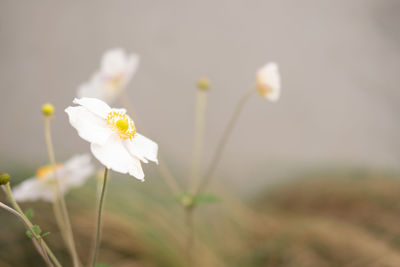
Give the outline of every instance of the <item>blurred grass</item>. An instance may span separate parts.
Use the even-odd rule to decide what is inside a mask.
[[[306,174],[293,182],[261,190],[246,203],[222,190],[217,193],[223,197],[223,202],[199,208],[196,219],[197,240],[195,252],[197,266],[400,266],[400,177],[394,173],[357,170],[348,171],[327,170]],[[100,253],[100,261],[115,266],[184,266],[185,230],[182,212],[160,179],[150,172],[146,183],[140,183],[130,177],[112,174],[109,185],[105,210],[103,240]],[[93,179],[85,186],[72,192],[67,197],[80,257],[86,262],[91,249],[95,217],[97,181]],[[0,210],[0,266],[40,266],[42,262],[25,236],[23,226],[16,218]],[[70,265],[69,258],[54,222],[49,203],[23,203],[24,208],[35,208],[35,221],[45,230],[53,233],[47,238],[61,260]]]

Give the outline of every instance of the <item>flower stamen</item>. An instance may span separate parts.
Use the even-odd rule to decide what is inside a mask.
[[[113,111],[108,113],[106,119],[107,123],[116,134],[122,139],[128,139],[132,140],[134,137],[136,133],[136,129],[132,120],[125,113]]]
[[[42,180],[48,177],[53,171],[53,166],[51,165],[47,165],[40,167],[36,172],[36,177],[40,180]],[[62,166],[62,164],[61,163],[57,163],[56,166],[56,170],[60,169]]]

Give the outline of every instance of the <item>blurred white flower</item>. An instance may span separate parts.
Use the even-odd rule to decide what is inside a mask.
[[[82,98],[80,99],[74,99],[73,103],[77,104],[80,106],[68,107],[65,111],[69,116],[69,120],[71,124],[77,131],[80,137],[91,143],[90,147],[93,154],[104,166],[117,172],[123,173],[127,173],[143,181],[144,175],[141,165],[141,161],[148,163],[149,160],[157,163],[158,144],[136,132],[136,129],[133,120],[126,114],[126,110],[122,109],[113,109],[101,100],[93,98]]]
[[[280,96],[281,86],[281,80],[277,63],[271,62],[263,66],[257,73],[257,78],[256,76],[257,84],[257,88],[260,95],[265,98],[273,102],[278,100]]]
[[[121,48],[117,48],[105,52],[102,58],[100,70],[97,71],[88,82],[80,86],[77,93],[78,97],[92,97],[100,99],[109,103],[113,102],[118,95],[123,91],[137,70],[139,62],[139,56],[136,54],[126,54]]]
[[[13,191],[13,195],[17,201],[34,201],[39,199],[51,202],[56,199],[55,179],[52,165],[48,165],[42,167],[37,170],[36,176],[28,179],[15,187]],[[86,180],[91,177],[94,171],[94,167],[91,161],[91,156],[88,154],[74,156],[63,164],[56,164],[56,171],[59,183],[60,189],[63,194],[67,193],[71,189],[83,185]]]

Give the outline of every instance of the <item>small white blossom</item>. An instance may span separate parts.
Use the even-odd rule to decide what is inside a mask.
[[[123,91],[137,70],[139,62],[139,56],[136,54],[126,54],[121,48],[117,48],[105,52],[102,58],[100,69],[95,73],[89,81],[78,88],[78,97],[91,97],[100,99],[109,103],[113,102],[118,95]]]
[[[55,200],[56,196],[56,183],[52,165],[48,165],[42,167],[37,170],[36,176],[35,176],[24,181],[13,189],[13,195],[17,201],[33,201],[41,199],[42,200],[51,202]],[[60,189],[63,194],[67,193],[71,189],[77,187],[82,186],[87,179],[90,178],[94,171],[94,167],[91,161],[91,156],[88,154],[74,156],[63,164],[56,164],[56,172],[59,183]]]
[[[269,100],[274,102],[278,100],[280,96],[281,86],[281,80],[277,64],[272,62],[263,66],[257,73],[257,88],[260,95],[265,98]]]
[[[144,174],[141,165],[141,161],[147,164],[149,160],[157,163],[158,144],[136,132],[136,129],[133,120],[126,114],[126,110],[122,109],[113,109],[101,100],[93,98],[82,98],[80,99],[74,99],[73,103],[77,104],[80,106],[69,107],[65,110],[69,117],[69,121],[76,130],[81,138],[91,143],[90,148],[94,156],[106,167],[120,173],[127,173],[141,180],[144,180]]]

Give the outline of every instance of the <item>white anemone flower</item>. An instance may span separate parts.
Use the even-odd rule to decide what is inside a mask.
[[[92,98],[82,98],[80,99],[74,99],[73,103],[80,106],[69,107],[65,110],[69,117],[69,121],[76,130],[81,138],[91,143],[90,148],[94,156],[106,167],[120,173],[127,173],[135,177],[140,180],[144,181],[144,174],[141,165],[141,161],[147,164],[149,160],[157,163],[158,144],[137,132],[133,121],[126,113],[126,109],[115,109],[111,108],[104,102],[98,99]]]
[[[35,176],[24,181],[13,189],[13,195],[17,201],[29,201],[42,200],[50,202],[54,201],[57,195],[55,178],[52,165],[47,165],[38,169]],[[61,192],[65,194],[71,189],[83,185],[87,179],[91,177],[94,171],[94,167],[91,161],[91,156],[88,154],[84,154],[80,155],[77,155],[62,164],[56,164],[56,172]]]
[[[260,95],[265,98],[273,102],[277,101],[280,97],[281,85],[281,80],[277,63],[271,62],[263,66],[257,73],[257,78],[256,76],[257,84],[257,88]]]
[[[78,88],[78,97],[92,97],[100,99],[109,103],[113,102],[118,95],[123,91],[137,70],[139,63],[139,56],[136,54],[126,54],[125,51],[119,48],[115,48],[104,53],[101,62],[100,69],[95,73],[89,81]]]

